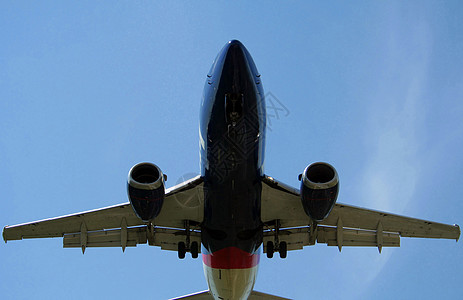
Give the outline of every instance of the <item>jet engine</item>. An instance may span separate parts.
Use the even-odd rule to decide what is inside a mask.
[[[339,189],[339,179],[336,170],[330,164],[319,162],[307,166],[302,175],[301,186],[300,190],[301,194],[301,199],[304,210],[309,217],[316,221],[322,221],[328,216],[334,206],[335,202],[336,202]]]
[[[138,217],[145,221],[153,219],[160,213],[163,203],[165,195],[165,189],[164,176],[159,167],[151,163],[140,163],[132,167],[128,175],[128,183],[127,187],[128,191],[128,195],[131,205]]]

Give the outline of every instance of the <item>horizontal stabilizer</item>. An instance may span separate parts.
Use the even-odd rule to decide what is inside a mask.
[[[260,292],[254,291],[252,291],[250,296],[249,296],[248,300],[290,300],[289,298],[285,298],[272,295]],[[172,300],[186,299],[193,300],[212,300],[213,298],[209,291],[202,291],[204,292],[200,292],[192,294],[191,294],[177,298],[169,299]]]
[[[172,300],[186,299],[203,300],[212,300],[213,298],[211,294],[207,290],[205,291],[199,292],[175,298],[169,299]]]
[[[256,291],[252,291],[252,292],[248,300],[292,300],[289,298],[285,298],[273,295],[260,292]]]

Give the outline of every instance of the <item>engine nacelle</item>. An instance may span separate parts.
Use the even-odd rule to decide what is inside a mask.
[[[144,162],[146,163],[140,163],[132,167],[128,175],[128,195],[131,205],[138,217],[145,221],[153,219],[160,213],[165,196],[165,189],[164,176],[159,168],[154,164]]]
[[[307,166],[302,175],[301,186],[300,191],[302,204],[307,215],[315,221],[322,221],[329,215],[337,199],[339,188],[339,179],[336,170],[330,164],[318,162]]]

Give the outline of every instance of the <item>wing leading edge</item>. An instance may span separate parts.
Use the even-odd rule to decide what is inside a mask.
[[[460,230],[459,225],[450,225],[407,217],[343,204],[336,204],[327,218],[318,224],[314,224],[305,213],[301,203],[299,191],[278,181],[271,177],[265,176],[263,182],[262,207],[262,219],[267,229],[264,233],[264,251],[266,251],[266,242],[272,239],[278,230],[279,240],[287,242],[288,250],[296,250],[308,245],[313,245],[317,243],[324,243],[330,246],[337,246],[340,250],[344,246],[369,246],[378,247],[379,251],[384,247],[400,247],[400,237],[439,238],[459,240]]]

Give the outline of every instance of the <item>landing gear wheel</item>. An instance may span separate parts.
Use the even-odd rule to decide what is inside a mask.
[[[186,251],[186,247],[184,242],[179,242],[178,245],[178,255],[179,259],[184,259],[185,257]]]
[[[196,259],[197,257],[198,259],[198,254],[199,250],[198,243],[194,241],[193,243],[192,241],[190,248],[191,246],[191,250],[190,250],[192,258]]]
[[[268,241],[267,244],[266,248],[267,258],[273,258],[274,250],[274,243],[270,241]]]
[[[285,242],[280,242],[279,248],[280,258],[284,259],[285,258],[287,257],[287,243]]]

